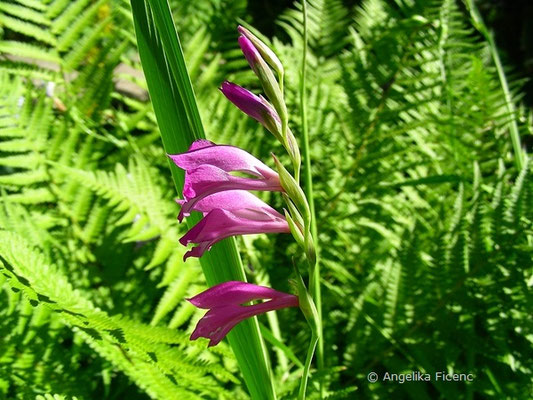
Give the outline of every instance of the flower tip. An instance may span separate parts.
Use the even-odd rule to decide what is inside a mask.
[[[203,246],[198,246],[194,247],[185,253],[183,257],[183,260],[185,263],[188,258],[193,257],[199,258],[203,255],[206,250]],[[180,243],[185,246],[189,243],[192,241],[190,240],[182,241],[183,238],[180,238]],[[210,247],[208,247],[207,250],[210,250]]]
[[[187,246],[190,241],[189,239],[184,236],[180,238],[179,241],[183,246]]]
[[[235,85],[227,80],[224,80],[219,88],[219,90],[224,94],[226,94],[228,90],[229,90]]]
[[[246,36],[250,35],[250,31],[241,25],[238,25],[237,31],[241,34],[241,35]]]
[[[198,150],[203,148],[215,146],[216,145],[212,142],[208,140],[204,139],[197,139],[191,144],[188,150],[188,152],[195,151],[193,150]]]
[[[180,168],[182,168],[180,165],[181,158],[181,154],[168,154],[167,152],[167,157],[171,160],[173,164]]]
[[[259,57],[256,47],[253,44],[246,36],[241,35],[238,39],[238,42],[245,57],[252,68],[256,63]]]
[[[255,50],[255,46],[253,44],[246,36],[242,35],[240,37],[239,35],[238,42],[239,44],[244,51],[244,48],[242,47],[248,48],[248,47],[254,50]]]
[[[186,298],[184,299],[193,305],[198,308],[203,308],[199,306],[201,305],[200,304],[196,298],[198,296],[195,296],[190,298]]]

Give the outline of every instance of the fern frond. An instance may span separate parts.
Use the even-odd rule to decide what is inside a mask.
[[[50,51],[39,46],[26,43],[17,42],[13,41],[6,41],[2,40],[4,41],[0,41],[0,52],[7,54],[23,57],[27,57],[31,60],[33,60],[56,63],[58,64],[60,62],[60,58],[55,51]]]
[[[150,323],[152,325],[156,325],[170,312],[175,308],[178,303],[184,299],[184,296],[191,282],[194,278],[199,273],[199,269],[189,267],[181,273],[169,286],[163,295],[155,311],[155,313]]]
[[[8,232],[0,231],[0,241],[1,269],[9,278],[9,285],[24,292],[30,301],[44,304],[60,315],[61,319],[81,335],[88,344],[135,380],[153,396],[186,396],[192,398],[201,398],[197,393],[220,393],[224,391],[216,382],[206,374],[215,373],[220,379],[222,371],[218,366],[200,362],[187,356],[180,347],[168,347],[163,343],[188,343],[186,335],[180,335],[174,330],[170,331],[163,328],[142,328],[141,324],[114,317],[110,317],[98,310],[86,299],[70,285],[57,269],[47,263],[43,256],[33,249],[20,237]],[[187,378],[188,388],[180,387],[176,382],[183,378]],[[224,372],[225,379],[232,377]],[[157,367],[153,362],[157,359]]]
[[[349,17],[350,13],[342,1],[334,0],[312,0],[308,2],[308,29],[309,43],[311,48],[316,55],[327,58],[336,54],[346,46],[348,42],[346,34],[346,31],[350,23]],[[302,26],[302,11],[300,2],[294,2],[295,9],[289,10],[279,18],[278,24],[282,26],[294,40],[298,40],[301,36]]]

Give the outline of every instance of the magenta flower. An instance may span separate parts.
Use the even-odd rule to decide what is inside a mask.
[[[299,304],[297,296],[277,291],[273,289],[244,282],[230,281],[216,285],[188,300],[196,307],[209,310],[198,323],[190,338],[192,340],[202,337],[210,339],[209,347],[214,346],[220,342],[234,326],[244,319],[267,312],[288,307],[297,307]],[[270,301],[246,306],[242,304],[255,300],[266,300]]]
[[[261,62],[262,60],[261,54],[259,52],[252,42],[245,36],[241,35],[238,39],[238,42],[245,57],[251,67],[255,72],[257,63]]]
[[[238,26],[238,32],[249,40],[266,61],[280,76],[284,76],[284,70],[283,66],[281,62],[274,52],[264,43],[258,38],[254,35],[248,30],[242,26]]]
[[[277,126],[281,124],[279,116],[271,105],[264,97],[256,95],[250,91],[232,82],[224,81],[222,84],[220,89],[227,98],[242,111],[259,122],[271,131],[274,130],[278,130]]]
[[[196,203],[208,196],[222,191],[233,190],[282,191],[278,174],[262,162],[247,152],[235,146],[223,145],[218,145],[206,140],[196,140],[185,154],[169,155],[175,164],[186,171],[183,194],[185,200],[182,204],[182,208],[178,217],[181,223],[184,216],[188,216]],[[229,173],[238,171],[250,174],[253,178],[233,176]]]
[[[251,193],[243,190],[230,190],[213,194],[195,203],[193,210],[202,212],[205,216],[179,240],[185,246],[191,243],[199,244],[184,255],[184,261],[189,257],[201,257],[205,251],[210,249],[216,242],[231,236],[248,234],[269,233],[291,233],[285,217]],[[185,203],[182,199],[178,202]]]
[[[259,51],[248,37],[242,35],[238,39],[238,41],[242,51],[250,66],[260,81],[265,93],[267,97],[273,105],[274,108],[283,121],[283,116],[286,116],[287,110],[279,84]]]

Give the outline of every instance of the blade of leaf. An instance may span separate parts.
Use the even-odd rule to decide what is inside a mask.
[[[166,1],[155,1],[131,0],[139,52],[149,91],[160,130],[165,151],[169,154],[184,152],[193,140],[205,137],[196,102],[185,63],[179,39]],[[229,333],[228,340],[234,352],[252,399],[276,399],[264,344],[261,337],[257,320],[253,318],[242,322]],[[226,239],[216,245],[199,260],[209,286],[228,280],[246,281],[241,259],[233,239]],[[169,162],[177,191],[183,186],[184,172]],[[191,216],[188,222],[189,226],[194,225],[200,218]]]

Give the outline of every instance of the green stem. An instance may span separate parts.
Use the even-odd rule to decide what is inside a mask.
[[[307,384],[308,380],[310,367],[311,363],[316,347],[318,340],[317,334],[313,333],[308,349],[304,366],[303,374],[299,389],[298,400],[305,400]]]
[[[475,27],[485,38],[489,45],[490,52],[497,70],[504,97],[507,110],[510,117],[509,126],[510,134],[515,161],[518,170],[522,170],[524,163],[524,155],[521,146],[520,136],[516,119],[516,111],[500,57],[498,53],[492,32],[490,32],[484,23],[482,18],[473,0],[465,0],[467,7],[468,8]]]
[[[501,61],[493,39],[493,35],[489,33],[487,38],[493,59],[497,69],[502,89],[504,93],[507,110],[511,117],[509,124],[510,134],[516,165],[519,171],[523,169],[524,161],[521,145],[520,136],[515,116],[516,114],[515,108]]]
[[[316,306],[319,318],[318,347],[317,353],[318,365],[319,370],[323,368],[324,364],[324,348],[322,330],[322,316],[321,297],[320,278],[319,255],[319,248],[317,238],[317,229],[315,207],[314,202],[310,152],[308,122],[307,117],[306,86],[307,38],[307,8],[306,1],[302,0],[303,12],[303,51],[301,71],[300,90],[300,109],[302,124],[303,141],[304,175],[305,191],[309,204],[311,219],[311,234],[314,242],[316,254],[316,260],[315,265],[310,265],[310,283],[309,288]]]

